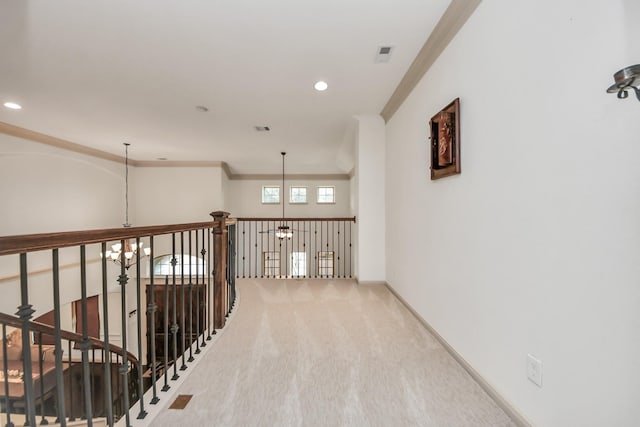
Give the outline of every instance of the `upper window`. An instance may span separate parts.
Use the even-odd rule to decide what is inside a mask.
[[[318,186],[317,191],[317,203],[335,203],[335,186]]]
[[[195,275],[202,275],[206,270],[206,261],[199,257],[195,256],[189,256],[188,254],[184,254],[180,257],[177,253],[176,260],[176,266],[175,271],[176,275],[186,275],[190,274]],[[173,275],[173,267],[171,261],[173,257],[171,254],[155,257],[153,261],[154,275]]]
[[[290,197],[289,199],[290,203],[307,203],[307,187],[303,186],[291,186],[290,189]]]
[[[280,186],[262,186],[262,203],[267,204],[280,204]]]

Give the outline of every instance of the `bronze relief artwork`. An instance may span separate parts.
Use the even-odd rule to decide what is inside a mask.
[[[459,97],[456,99],[431,118],[430,124],[431,154],[431,179],[434,180],[447,176],[461,173],[460,161]]]

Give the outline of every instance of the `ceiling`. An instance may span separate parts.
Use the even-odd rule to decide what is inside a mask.
[[[0,3],[0,104],[10,100],[23,106],[22,111],[0,107],[0,121],[122,156],[124,141],[131,143],[130,156],[137,160],[202,160],[226,162],[233,173],[277,173],[281,166],[280,151],[287,151],[287,171],[291,173],[346,173],[354,164],[342,158],[355,114],[379,114],[449,4],[449,0],[213,0],[59,1],[33,0]],[[379,45],[394,47],[389,63],[374,62]],[[312,88],[317,80],[327,80],[329,89],[319,93]],[[256,132],[255,125],[270,126],[270,132]],[[198,112],[195,106],[207,106],[209,112]]]

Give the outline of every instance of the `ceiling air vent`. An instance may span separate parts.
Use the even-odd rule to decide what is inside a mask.
[[[389,62],[393,50],[393,46],[379,46],[377,52],[375,60],[376,63],[385,63]]]
[[[266,132],[270,131],[270,128],[267,126],[255,126],[256,131],[261,132]]]

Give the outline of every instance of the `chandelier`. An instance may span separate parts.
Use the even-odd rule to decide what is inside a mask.
[[[284,223],[285,215],[285,183],[284,185],[285,177],[285,158],[286,152],[281,152],[282,158],[282,220],[281,224],[277,229],[275,234],[278,239],[282,240],[286,238],[290,240],[293,235],[293,230],[288,226]]]
[[[101,252],[101,257],[105,257],[117,264],[123,265],[127,269],[138,262],[134,258],[138,251],[142,251],[142,256],[147,257],[151,254],[151,249],[147,247],[143,248],[144,244],[143,242],[135,243],[131,243],[128,239],[124,241],[124,248],[121,242],[111,246],[111,250],[107,250],[104,255]],[[129,222],[128,211],[129,206],[128,199],[128,147],[130,144],[126,142],[122,144],[125,146],[125,222],[122,227],[128,228],[132,226]]]
[[[151,250],[148,246],[143,248],[144,243],[140,241],[139,245],[130,242],[129,240],[125,240],[124,249],[121,243],[118,243],[111,246],[111,250],[107,250],[104,256],[117,264],[121,264],[124,256],[124,265],[127,270],[132,266],[136,264],[134,257],[139,250],[141,250],[145,257],[149,257]]]

